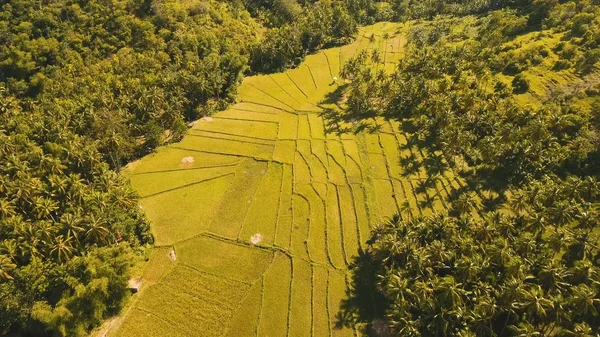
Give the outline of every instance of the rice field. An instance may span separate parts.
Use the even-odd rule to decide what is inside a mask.
[[[141,205],[150,220],[156,243],[142,276],[144,285],[121,320],[107,335],[124,337],[143,336],[356,336],[356,328],[338,325],[336,318],[346,294],[349,263],[366,245],[371,227],[398,212],[404,217],[430,214],[449,208],[453,193],[464,185],[442,154],[417,148],[410,140],[414,135],[404,133],[397,122],[379,121],[379,131],[371,133],[330,134],[325,132],[321,101],[344,80],[334,83],[333,77],[339,77],[341,65],[362,49],[379,50],[384,57],[378,67],[391,70],[400,58],[406,38],[401,24],[379,23],[361,29],[353,44],[311,54],[299,68],[280,73],[246,78],[239,90],[239,101],[227,110],[198,121],[181,142],[167,146],[129,166],[126,174],[141,197]],[[435,174],[429,167],[434,160],[442,164]]]

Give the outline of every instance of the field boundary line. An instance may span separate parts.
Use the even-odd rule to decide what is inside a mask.
[[[290,110],[284,109],[283,108],[268,104],[261,103],[253,101],[243,100],[244,99],[240,100],[240,103],[245,103],[252,104],[260,106],[262,106],[274,109],[281,111],[284,111],[290,113],[294,113],[294,111],[295,109]]]
[[[216,115],[214,115],[210,117],[214,119],[231,120],[245,122],[267,123],[273,124],[277,124],[279,122],[275,121],[266,120],[250,119],[245,118],[227,117],[219,116],[215,114]]]
[[[181,147],[176,146],[172,146],[172,148],[200,153],[205,153],[221,155],[237,157],[242,158],[249,158],[255,160],[255,161],[264,162],[273,161],[268,159],[247,155],[235,154],[230,153],[226,153],[214,151],[200,150]]]
[[[235,175],[234,171],[230,173],[228,173],[202,180],[187,184],[173,188],[166,190],[158,192],[144,196],[140,196],[140,199],[144,199],[156,196],[162,194],[178,190],[184,188],[200,184],[206,182],[207,182],[221,178],[231,175]]]
[[[284,88],[273,78],[272,74],[269,74],[268,77],[281,89],[291,98],[297,103],[301,105],[302,103],[295,98]]]
[[[254,84],[247,83],[247,85],[261,92],[269,97],[270,97],[280,103],[292,109],[293,110],[295,110],[295,108],[276,97],[269,93],[253,85]]]
[[[242,161],[237,161],[239,162],[229,164],[217,165],[212,165],[197,167],[184,168],[176,169],[170,169],[154,171],[142,172],[131,174],[131,176],[145,175],[147,174],[166,173],[183,171],[187,171],[198,170],[215,168],[230,167],[239,165]]]
[[[224,138],[213,136],[203,135],[189,134],[189,136],[194,137],[201,138],[205,138],[219,140],[231,141],[236,142],[248,144],[259,145],[263,146],[274,147],[275,145],[276,144],[260,143],[262,142],[244,140],[236,139]]]
[[[321,52],[325,55],[326,61],[327,62],[330,75],[331,78],[335,77],[333,75],[333,74],[330,61],[329,60],[328,56],[324,50],[321,50]]]
[[[308,69],[312,79],[313,83],[315,87],[316,90],[318,88],[313,74],[311,69],[309,65],[308,67],[308,64],[304,63],[304,64]]]
[[[349,259],[348,256],[345,238],[344,226],[342,218],[342,212],[340,195],[338,186],[334,185],[336,192],[337,205],[339,217],[339,224],[341,236],[342,246],[342,250],[344,257],[344,261],[347,266],[351,264]]]
[[[283,73],[287,74],[286,75],[292,82],[296,87],[305,97],[306,98],[308,98],[308,96],[300,87],[291,77],[287,71]]]
[[[279,114],[279,112],[270,112],[258,111],[247,109],[236,107],[237,104],[234,105],[230,107],[226,110],[224,111],[228,111],[234,110],[252,113],[269,115],[276,116],[280,115]],[[241,102],[239,103],[243,103],[245,102]]]
[[[212,133],[225,135],[230,136],[240,137],[252,139],[273,142],[277,141],[276,140],[276,139],[257,137],[253,136],[243,135],[232,133],[219,131],[207,130],[195,129],[193,129],[189,131],[198,132]],[[200,136],[202,135],[191,134],[190,135]],[[222,138],[220,139],[224,139],[228,140],[230,139]],[[277,124],[279,123],[277,122],[273,122]],[[264,144],[267,145],[269,144]]]

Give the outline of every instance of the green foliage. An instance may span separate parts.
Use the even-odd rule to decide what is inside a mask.
[[[0,304],[0,329],[38,335],[48,333],[66,336],[81,336],[107,316],[115,314],[122,308],[129,265],[133,262],[131,246],[136,247],[152,241],[146,219],[137,207],[137,197],[127,183],[104,163],[94,144],[65,127],[65,116],[47,116],[38,111],[22,112],[15,98],[3,94],[0,99],[0,291],[3,295]]]
[[[374,229],[367,252],[355,261],[352,297],[345,303],[342,323],[365,323],[368,334],[414,336],[555,336],[594,335],[599,333],[597,320],[600,299],[597,276],[600,269],[598,262],[599,188],[597,167],[599,154],[597,109],[600,105],[596,89],[597,63],[595,32],[599,12],[596,4],[584,1],[576,6],[549,1],[534,1],[527,6],[518,5],[516,10],[501,10],[479,19],[461,39],[449,37],[450,32],[419,23],[413,29],[406,54],[393,74],[377,73],[378,59],[360,53],[344,66],[348,109],[342,118],[350,120],[385,118],[400,120],[403,129],[415,131],[417,144],[426,145],[442,153],[482,198],[482,208],[473,196],[461,190],[456,193],[448,210],[427,218],[396,216]],[[549,87],[546,93],[539,77],[560,83]],[[499,195],[485,198],[481,192],[489,188]],[[549,26],[554,28],[537,33],[532,31]]]
[[[357,31],[357,24],[362,21],[361,16],[367,15],[357,8],[370,5],[371,1],[353,1],[346,3],[345,1],[323,0],[306,7],[301,15],[295,20],[285,24],[268,32],[261,44],[254,50],[251,59],[251,70],[262,72],[272,72],[298,65],[306,54],[310,53],[322,48],[345,43],[349,41]]]
[[[515,93],[520,94],[524,93],[528,91],[530,87],[530,81],[522,74],[518,74],[513,78],[512,85],[513,89]]]
[[[67,122],[77,134],[88,136],[98,141],[104,160],[117,169],[127,161],[149,152],[165,142],[180,139],[184,132],[184,121],[193,120],[233,100],[254,43],[257,26],[247,13],[233,9],[230,5],[216,1],[201,3],[193,1],[182,3],[156,0],[150,9],[144,2],[121,2],[109,3],[57,1],[40,6],[28,0],[19,0],[2,7],[0,15],[4,23],[0,51],[0,77],[11,93],[25,101],[33,101],[46,111],[69,116]]]
[[[517,216],[504,216],[498,213],[489,214],[482,220],[474,220],[467,217],[456,218],[441,215],[428,218],[403,221],[397,216],[373,230],[372,243],[366,253],[370,258],[369,265],[376,276],[371,288],[386,299],[381,302],[385,310],[385,314],[375,318],[387,318],[391,335],[414,336],[432,335],[519,336],[531,330],[546,335],[552,331],[558,336],[571,335],[583,328],[591,335],[598,333],[597,316],[600,299],[598,292],[598,277],[600,270],[595,258],[600,252],[595,244],[599,238],[589,230],[600,218],[576,209],[588,204],[588,192],[598,193],[598,183],[594,180],[584,181],[573,179],[564,186],[572,189],[563,192],[561,187],[546,181],[525,192],[523,197],[535,201]],[[563,206],[566,201],[575,209],[563,215]],[[572,188],[585,184],[585,188]],[[368,267],[356,266],[361,270]]]

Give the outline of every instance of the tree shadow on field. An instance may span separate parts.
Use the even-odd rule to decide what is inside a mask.
[[[376,285],[377,277],[382,268],[372,257],[370,253],[361,251],[357,257],[356,255],[350,267],[352,270],[352,278],[350,282],[349,288],[346,292],[346,297],[340,304],[339,310],[336,316],[336,323],[335,328],[340,329],[344,327],[351,327],[357,325],[361,325],[365,327],[364,333],[368,336],[386,336],[380,333],[381,328],[380,324],[389,305],[386,299]]]
[[[323,104],[334,104],[341,108],[340,104],[341,105],[344,99],[344,92],[348,85],[349,84],[341,84],[343,85],[338,85],[334,91],[327,93],[324,100],[319,103]]]

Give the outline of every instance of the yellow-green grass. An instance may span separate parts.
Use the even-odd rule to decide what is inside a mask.
[[[327,153],[334,158],[336,162],[343,167],[344,165],[345,167],[345,157],[344,150],[342,144],[340,140],[336,138],[337,139],[327,139],[326,144]]]
[[[392,183],[397,194],[400,193],[401,195],[401,200],[399,203],[400,207],[400,211],[403,211],[405,202],[408,204],[408,210],[403,213],[402,216],[408,215],[415,216],[420,214],[419,207],[411,186],[409,181],[393,179]]]
[[[202,120],[195,124],[194,129],[199,130],[225,133],[261,139],[275,139],[277,136],[277,124],[273,122],[224,119],[217,119],[213,118],[212,120]]]
[[[277,140],[275,145],[275,149],[273,155],[273,160],[283,163],[294,164],[294,154],[296,150],[296,142],[293,140],[287,140]]]
[[[367,241],[370,234],[371,226],[379,222],[378,212],[375,192],[372,181],[367,180],[367,182],[362,184],[351,184],[354,197],[356,210],[359,217],[359,225],[361,241],[363,243]],[[366,222],[362,220],[366,218]]]
[[[210,305],[216,305],[221,309],[231,313],[236,310],[242,300],[246,295],[252,285],[248,282],[235,280],[224,278],[219,275],[212,274],[181,264],[180,264],[162,279],[161,284],[178,292],[186,293],[198,298],[205,298],[211,301]]]
[[[261,88],[257,88],[256,86],[251,83],[240,86],[238,89],[238,95],[241,101],[244,102],[264,105],[278,109],[291,112],[294,108],[280,99],[268,94],[268,92]],[[251,78],[247,78],[244,82],[251,82],[253,80]]]
[[[218,113],[217,116],[220,118],[229,118],[245,120],[253,121],[274,122],[279,122],[279,112],[260,112],[256,111],[242,110],[234,108],[229,109]]]
[[[240,302],[247,291],[248,286],[240,282],[231,281],[211,275],[184,268],[179,268],[174,270],[177,276],[149,288],[142,295],[144,300],[137,302],[137,309],[154,314],[156,317],[172,324],[176,330],[180,330],[192,336],[200,330],[204,336],[220,336],[226,331],[226,325],[220,323],[224,321],[229,321],[233,314],[234,310],[233,306]]]
[[[267,268],[272,258],[272,253],[266,250],[258,249],[243,245],[221,240],[211,237],[203,235],[175,244],[175,250],[178,262],[195,269],[218,276],[222,279],[228,279],[237,280],[244,283],[253,282],[259,278]],[[197,252],[210,252],[210,254],[200,254]]]
[[[293,218],[293,224],[291,246],[292,253],[302,257],[309,258],[307,246],[307,240],[310,223],[310,216],[309,214],[310,210],[308,200],[304,197],[298,194],[294,194],[292,198]]]
[[[360,245],[359,240],[360,240],[357,220],[358,216],[355,207],[353,194],[350,186],[346,185],[337,186],[337,193],[341,219],[341,223],[343,228],[344,238],[344,248],[348,259],[358,254]],[[365,206],[359,205],[357,207],[363,207]],[[366,221],[365,217],[362,221]]]
[[[361,184],[351,184],[350,188],[352,196],[353,205],[357,223],[357,234],[359,241],[360,248],[364,246],[362,245],[368,240],[370,233],[370,226],[369,209],[376,205],[367,204],[367,201],[365,197],[365,193]],[[343,198],[345,196],[342,194]]]
[[[325,141],[318,139],[313,139],[310,144],[311,146],[311,151],[314,156],[318,158],[318,159],[322,164],[326,166],[327,164],[327,154],[326,150]]]
[[[344,300],[347,298],[346,293],[346,277],[344,273],[330,270],[329,273],[328,296],[328,302],[331,313],[337,313],[343,310],[342,305]],[[339,326],[334,320],[332,323],[332,336],[338,337],[353,337],[354,333],[352,329],[345,326]],[[334,319],[335,315],[331,318]]]
[[[298,102],[305,102],[307,98],[307,94],[303,92],[302,88],[298,87],[292,80],[288,74],[284,73],[273,74],[269,75],[273,81],[289,94],[292,98]]]
[[[346,155],[352,158],[355,162],[360,163],[361,161],[358,146],[355,138],[352,139],[346,139],[342,140],[343,146],[344,151]]]
[[[328,269],[323,267],[313,266],[312,271],[312,280],[313,284],[312,289],[312,297],[313,301],[312,306],[312,315],[313,319],[312,332],[312,336],[329,336],[330,328],[330,313],[328,309],[327,291],[328,279]]]
[[[289,319],[290,324],[289,337],[302,337],[311,336],[312,324],[313,319],[312,314],[312,274],[311,265],[306,261],[297,258],[292,260],[293,271],[292,276],[291,303]]]
[[[175,265],[174,261],[169,258],[169,253],[172,248],[170,247],[158,247],[151,250],[149,256],[149,261],[145,264],[142,275],[143,283],[144,287],[157,283],[161,280],[163,276],[167,274]]]
[[[389,169],[389,173],[390,177],[400,179],[402,174],[402,170],[400,166],[400,156],[398,144],[395,136],[388,134],[380,134],[380,141],[387,161],[387,165]]]
[[[274,99],[285,106],[289,109],[294,110],[298,109],[302,103],[302,101],[297,99],[290,93],[279,85],[278,82],[274,81],[273,78],[268,75],[260,75],[247,78],[247,80],[245,84],[250,85]]]
[[[232,165],[227,166],[187,169],[155,173],[149,173],[133,175],[130,179],[132,186],[137,191],[141,198],[144,198],[194,185],[203,183],[221,177],[232,174],[237,166]]]
[[[297,68],[286,71],[286,73],[294,84],[297,86],[310,98],[314,95],[317,89],[312,77],[311,72],[306,64],[302,64]]]
[[[286,336],[288,329],[288,315],[290,294],[291,274],[291,262],[289,257],[281,253],[276,253],[273,262],[265,274],[264,278],[263,301],[261,310],[259,330],[259,335],[267,337],[274,336]]]
[[[308,115],[299,115],[298,118],[298,138],[301,139],[310,140],[311,138],[311,130],[308,118]]]
[[[311,184],[311,172],[306,158],[298,151],[296,151],[295,156],[293,167],[294,174],[294,180],[295,184]],[[300,142],[302,141],[297,141]]]
[[[328,182],[327,181],[327,170],[324,163],[320,158],[313,154],[311,154],[310,160],[310,166],[313,176],[312,178],[313,182],[324,183]]]
[[[379,221],[384,221],[390,217],[394,214],[398,212],[395,196],[394,190],[390,180],[382,179],[375,179],[374,183],[376,194],[376,198],[378,207]]]
[[[311,139],[325,139],[325,133],[323,119],[319,116],[318,115],[313,113],[314,114],[308,114],[307,117],[308,117],[311,134]]]
[[[209,231],[218,235],[234,239],[238,237],[241,228],[248,210],[252,202],[262,178],[263,178],[263,173],[267,168],[267,163],[255,161],[251,159],[246,159],[243,163],[238,166],[235,173],[235,177],[232,182],[230,187],[224,195],[222,202],[218,206],[210,224]]]
[[[177,323],[168,321],[164,318],[156,314],[136,308],[132,308],[128,313],[124,322],[121,324],[116,332],[118,336],[131,337],[162,336],[185,337],[189,336],[188,332],[177,327]]]
[[[270,162],[260,184],[252,201],[241,231],[239,239],[247,241],[250,241],[252,236],[257,234],[261,235],[264,243],[269,244],[274,243],[276,226],[279,207],[279,201],[283,169],[282,165],[274,162]]]
[[[342,166],[335,160],[333,156],[329,155],[328,158],[328,178],[329,182],[336,184],[344,184],[347,182],[345,172]]]
[[[340,72],[342,64],[341,63],[341,48],[337,47],[339,48],[333,48],[325,50],[323,52],[326,56],[333,76],[338,78],[338,82],[340,79]]]
[[[291,247],[292,230],[293,222],[292,203],[293,187],[293,170],[291,165],[283,165],[283,175],[281,187],[279,209],[275,240],[275,245],[288,249]]]
[[[293,114],[289,113],[281,113],[278,134],[278,139],[286,139],[295,140],[298,135],[298,115]]]
[[[197,137],[208,138],[220,140],[222,139],[234,141],[242,144],[254,144],[267,146],[271,146],[271,147],[275,144],[275,140],[258,138],[250,137],[246,136],[242,136],[220,132],[207,131],[195,130],[190,130],[187,136]]]
[[[182,170],[186,170],[205,167],[220,166],[234,165],[240,162],[240,158],[232,156],[206,153],[199,155],[198,152],[187,150],[178,149],[173,147],[161,147],[156,152],[145,157],[128,165],[124,171],[125,175],[130,176],[144,173]],[[182,159],[190,156],[194,158],[194,162],[190,163],[182,163]]]
[[[353,183],[361,182],[362,180],[362,171],[360,167],[357,162],[356,162],[350,157],[346,156],[345,174],[346,172],[348,182]]]
[[[297,193],[303,196],[307,201],[309,205],[309,223],[306,240],[311,259],[320,263],[328,263],[329,257],[326,244],[325,205],[323,200],[312,185],[298,184],[296,186]]]
[[[316,52],[318,53],[307,56],[306,60],[304,64],[310,69],[310,73],[314,79],[317,88],[317,92],[322,95],[332,90],[330,90],[329,86],[333,86],[333,77],[330,72],[329,63],[328,65],[327,59],[323,51]]]
[[[148,197],[141,200],[141,204],[152,224],[151,230],[155,238],[156,245],[171,244],[200,234],[208,228],[216,207],[220,204],[224,194],[229,188],[233,179],[233,174],[222,177]]]
[[[259,326],[259,319],[261,308],[263,288],[262,287],[262,282],[256,282],[253,286],[244,300],[242,301],[240,306],[235,313],[232,321],[225,335],[223,336],[232,337],[239,337],[256,336]],[[191,335],[195,336],[203,332],[200,330]],[[224,324],[224,322],[220,322],[217,324]]]
[[[246,157],[250,157],[259,159],[268,160],[272,158],[272,154],[274,150],[274,145],[269,145],[225,139],[219,139],[188,135],[180,142],[174,145],[174,147],[198,153],[208,153]]]
[[[345,252],[345,243],[338,200],[336,185],[330,184],[328,186],[326,203],[327,219],[327,246],[332,259],[333,264],[338,267],[341,267],[348,263],[348,259]]]
[[[270,106],[259,102],[240,102],[230,107],[231,110],[253,112],[267,114],[279,115],[283,110],[277,107]]]
[[[324,200],[327,198],[327,183],[315,182],[313,182],[312,185],[318,195]]]

